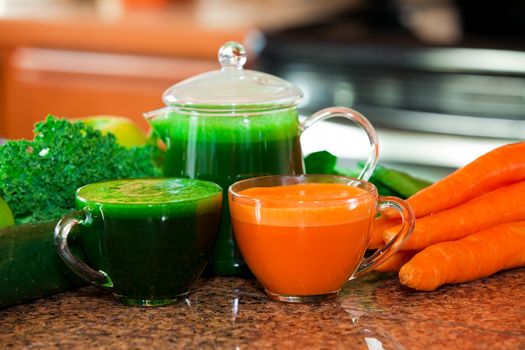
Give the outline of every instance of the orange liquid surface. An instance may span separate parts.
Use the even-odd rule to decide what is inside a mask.
[[[237,198],[230,202],[230,209],[236,241],[247,263],[254,274],[267,290],[277,294],[302,296],[324,294],[338,291],[355,270],[362,258],[370,235],[371,226],[375,212],[375,196],[361,189],[343,184],[318,183],[247,189],[238,194],[262,200],[258,206],[251,201]]]

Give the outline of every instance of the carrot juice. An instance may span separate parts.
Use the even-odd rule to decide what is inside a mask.
[[[340,288],[354,273],[362,260],[370,235],[372,222],[376,213],[377,194],[373,186],[368,187],[339,183],[300,183],[296,184],[273,185],[268,187],[252,187],[241,189],[234,194],[230,188],[230,208],[233,227],[236,241],[245,260],[253,273],[261,283],[269,295],[296,296],[336,295]]]

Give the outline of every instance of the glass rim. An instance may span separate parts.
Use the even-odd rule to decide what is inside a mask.
[[[96,205],[104,205],[114,207],[130,207],[135,206],[139,207],[150,206],[169,206],[187,204],[187,203],[203,201],[211,199],[215,197],[224,195],[222,187],[215,183],[210,181],[197,179],[192,179],[177,177],[145,177],[143,178],[136,178],[118,179],[98,181],[86,184],[76,189],[75,194],[75,201],[79,201],[86,204],[89,203]],[[119,202],[104,200],[100,200],[88,198],[79,192],[84,189],[93,185],[97,185],[121,181],[152,180],[170,181],[171,180],[189,180],[206,183],[214,187],[215,187],[214,192],[207,195],[196,198],[190,198],[153,202],[141,201]]]
[[[341,175],[325,174],[300,174],[294,175],[285,174],[281,175],[269,175],[250,178],[238,181],[229,186],[228,193],[234,200],[236,199],[249,204],[262,204],[266,203],[283,204],[292,207],[290,204],[296,204],[296,206],[332,206],[351,203],[371,195],[377,198],[378,194],[377,188],[371,182],[351,177]],[[270,187],[309,183],[336,183],[353,186],[358,185],[365,189],[365,193],[358,194],[346,199],[320,200],[314,200],[308,201],[285,199],[261,199],[250,196],[239,194],[235,187],[251,184],[254,186],[243,187],[242,190],[255,187]],[[292,179],[303,180],[307,179],[313,181],[300,181],[287,183],[283,182],[280,183],[276,182],[269,185],[256,185],[262,182],[267,181],[279,180],[280,179]],[[342,181],[327,182],[325,181],[314,181],[321,178],[328,178]]]

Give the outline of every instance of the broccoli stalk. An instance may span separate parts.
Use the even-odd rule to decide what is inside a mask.
[[[16,223],[33,222],[58,218],[75,208],[75,192],[77,188],[89,183],[114,179],[159,176],[161,171],[155,166],[153,159],[154,146],[126,148],[118,144],[113,134],[103,135],[98,131],[80,122],[72,123],[64,119],[58,119],[50,115],[44,121],[36,124],[34,132],[35,136],[33,141],[22,140],[10,141],[0,147],[0,196],[6,201],[13,212]]]

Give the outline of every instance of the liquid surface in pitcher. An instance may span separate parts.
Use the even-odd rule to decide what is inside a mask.
[[[213,181],[220,185],[225,191],[221,226],[210,264],[211,273],[222,275],[240,275],[244,263],[234,244],[231,228],[226,191],[233,182],[243,179],[261,175],[278,174],[303,174],[303,164],[299,140],[298,115],[295,108],[262,112],[256,115],[256,110],[250,111],[252,115],[194,115],[173,111],[151,119],[150,124],[166,145],[167,149],[164,172],[166,176],[188,177]]]

